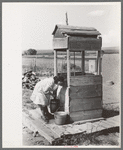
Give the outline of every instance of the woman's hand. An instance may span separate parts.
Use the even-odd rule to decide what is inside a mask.
[[[50,96],[51,95],[54,99],[55,97],[54,93],[49,92]]]

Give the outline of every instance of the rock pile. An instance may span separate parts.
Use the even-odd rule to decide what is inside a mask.
[[[22,77],[22,88],[27,89],[33,90],[35,85],[37,85],[35,84],[41,80],[36,76],[36,74],[34,72],[30,71],[25,73],[24,74]]]

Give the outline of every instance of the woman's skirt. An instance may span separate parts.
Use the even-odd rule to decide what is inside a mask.
[[[33,102],[33,103],[45,106],[48,106],[49,105],[50,95],[48,94],[40,93],[36,93],[35,95],[33,92],[30,98]]]

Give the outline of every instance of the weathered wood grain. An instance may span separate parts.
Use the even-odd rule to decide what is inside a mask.
[[[53,132],[45,126],[46,125],[41,122],[43,121],[37,120],[33,119],[35,118],[30,118],[29,116],[24,113],[23,112],[23,116],[22,120],[24,125],[28,127],[31,131],[36,132],[38,131],[40,135],[44,136],[51,144],[53,140],[59,137],[58,136],[57,134]]]
[[[71,86],[70,89],[70,95],[71,101],[73,99],[77,99],[89,97],[91,98],[92,97],[99,97],[100,96],[101,98],[102,94],[102,85],[100,84],[98,85],[91,85],[77,86]]]
[[[76,30],[72,31],[74,30],[69,30],[67,31],[65,30],[61,33],[65,33],[72,36],[79,36],[86,37],[90,37],[94,38],[95,37],[96,39],[97,35],[100,35],[100,32],[98,31],[83,31],[77,30],[79,31]]]
[[[54,38],[53,41],[53,49],[67,49],[68,47],[68,39],[66,38]]]
[[[100,125],[101,126],[107,129],[112,127],[112,124],[108,124],[106,121],[102,121]],[[115,125],[114,124],[114,126],[115,126]]]
[[[98,73],[97,71],[98,75],[101,75],[101,53],[102,52],[98,51]]]
[[[85,99],[79,99],[71,100],[70,103],[70,112],[79,111],[86,110],[90,110],[102,108],[102,102],[101,97],[97,98]]]
[[[70,115],[70,120],[72,121],[76,121],[90,119],[98,118],[102,117],[102,109],[98,109],[96,110],[82,111],[75,112],[71,112]]]
[[[74,50],[96,50],[94,51],[99,50],[97,51],[101,50],[101,39],[91,38],[86,38],[74,36],[73,36],[69,38],[69,47],[71,51]]]
[[[81,53],[82,60],[81,61],[81,65],[82,75],[84,75],[85,71],[85,52],[83,50]]]
[[[67,86],[70,87],[70,52],[68,48],[67,53]]]
[[[76,76],[78,77],[74,76],[76,77],[72,76],[71,75],[70,82],[71,87],[72,86],[76,86],[89,85],[93,85],[102,84],[102,76],[100,75],[86,75],[82,76]]]

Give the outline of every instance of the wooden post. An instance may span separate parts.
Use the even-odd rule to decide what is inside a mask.
[[[98,51],[98,61],[97,59],[98,63],[98,71],[97,69],[98,75],[101,75],[101,51]]]
[[[84,57],[85,53],[83,50],[81,53],[82,62],[81,60],[81,64],[82,74],[83,76],[85,72],[85,55]]]
[[[68,89],[70,86],[70,51],[71,50],[67,49],[67,81]]]
[[[96,57],[97,55],[96,62],[96,74],[98,74],[98,62],[99,60],[98,51],[96,51]]]
[[[57,76],[57,52],[58,51],[54,50],[54,76]]]
[[[74,53],[74,77],[75,75],[75,51]]]
[[[67,90],[65,104],[66,102],[66,107],[67,109],[66,110],[69,115],[70,111],[69,108],[70,110],[70,55],[69,42],[69,36],[67,36],[67,43],[68,41],[67,45],[68,43],[67,56]]]

